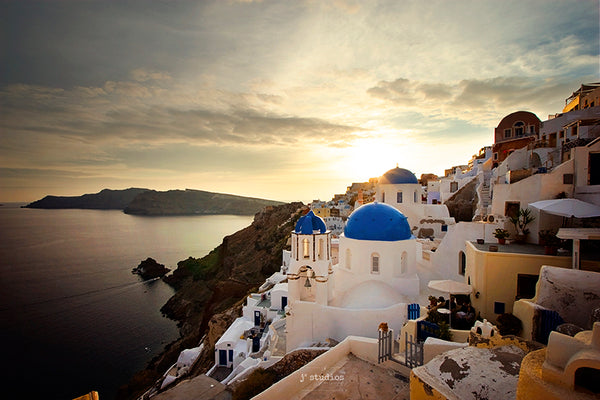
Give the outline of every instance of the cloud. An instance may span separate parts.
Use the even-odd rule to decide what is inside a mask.
[[[348,147],[353,141],[357,132],[366,131],[362,127],[329,121],[322,118],[285,114],[264,107],[281,104],[283,100],[280,96],[266,93],[240,93],[203,87],[195,88],[176,82],[166,74],[136,70],[131,75],[138,80],[128,81],[109,81],[98,87],[75,87],[71,89],[57,89],[34,85],[13,85],[0,89],[0,105],[4,111],[0,116],[2,166],[24,167],[45,165],[49,167],[96,166],[115,164],[127,164],[129,160],[121,158],[126,149],[136,149],[136,156],[147,161],[137,150],[159,150],[178,144],[193,147],[214,148],[232,146],[264,148],[277,152],[290,148],[300,152],[311,147]],[[244,157],[243,152],[239,150],[239,157]]]
[[[580,78],[551,78],[543,79],[524,77],[509,76],[486,79],[467,79],[449,83],[445,82],[426,82],[401,78],[391,81],[381,81],[375,86],[368,89],[367,93],[373,97],[382,100],[389,106],[405,112],[416,112],[428,117],[461,120],[482,126],[495,126],[503,116],[522,109],[534,112],[543,120],[545,116],[542,112],[546,110],[561,111],[562,101],[570,91],[581,83]]]

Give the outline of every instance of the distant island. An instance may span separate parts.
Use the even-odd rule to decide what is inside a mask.
[[[27,208],[50,209],[100,209],[105,210],[114,209],[123,210],[126,214],[151,216],[180,215],[212,215],[221,214],[244,215],[253,215],[267,206],[276,206],[284,203],[276,201],[189,189],[183,190],[173,190],[162,192],[141,188],[131,188],[123,190],[117,190],[105,189],[95,194],[85,194],[81,196],[46,196],[23,207]]]

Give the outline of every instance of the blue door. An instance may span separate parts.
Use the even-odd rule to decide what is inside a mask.
[[[287,296],[282,296],[281,302],[282,306],[281,309],[284,310],[287,305]]]
[[[219,350],[219,365],[222,366],[227,366],[227,351],[225,350]]]
[[[261,312],[259,311],[255,311],[254,314],[254,325],[256,326],[260,326],[261,314]]]

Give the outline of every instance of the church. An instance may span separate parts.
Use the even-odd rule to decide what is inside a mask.
[[[331,237],[322,219],[310,211],[299,219],[291,236],[291,259],[287,275],[288,283],[288,305],[286,319],[286,343],[288,351],[301,346],[324,341],[330,338],[340,341],[350,335],[372,337],[380,322],[387,321],[390,328],[398,332],[407,319],[407,305],[418,300],[419,280],[416,269],[417,240],[412,233],[407,217],[396,208],[384,203],[374,202],[359,207],[351,214],[339,242],[339,263],[333,266],[331,254]]]

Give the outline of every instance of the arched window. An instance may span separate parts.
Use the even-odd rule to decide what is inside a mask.
[[[304,240],[303,238],[303,258],[307,259],[310,258],[310,250],[309,241],[306,237]]]
[[[371,258],[371,273],[375,274],[379,274],[380,272],[380,258],[379,254],[375,253],[372,253]]]
[[[458,262],[459,264],[458,273],[463,276],[465,275],[466,269],[466,256],[464,252],[460,250],[459,254],[459,258]]]
[[[398,191],[397,194],[397,203],[399,204],[403,202],[403,195],[402,191]]]
[[[418,195],[416,190],[414,193],[414,203],[418,203]]]
[[[404,251],[401,256],[401,274],[405,274],[407,271],[407,262],[408,262],[407,258],[407,253],[408,252]]]
[[[346,249],[346,259],[345,261],[346,267],[349,271],[351,268],[351,251],[350,249]]]
[[[575,388],[581,388],[589,391],[596,394],[600,393],[600,370],[592,367],[580,367],[575,371],[574,378],[574,384]]]
[[[320,260],[324,259],[324,241],[321,237],[318,242],[318,257]]]
[[[520,121],[519,121],[514,124],[515,137],[522,137],[524,133],[524,129],[525,125],[524,122]]]

